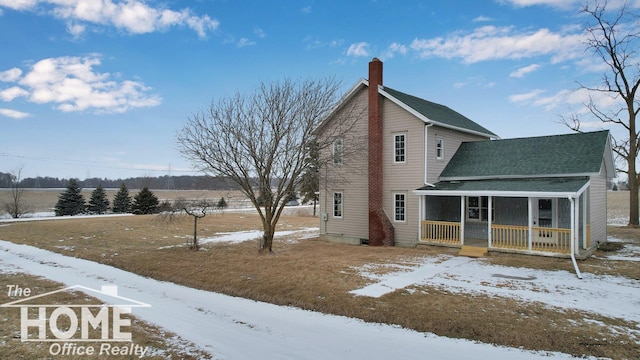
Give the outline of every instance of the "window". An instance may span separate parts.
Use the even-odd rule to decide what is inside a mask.
[[[467,219],[474,221],[488,221],[488,197],[485,196],[481,197],[475,196],[467,197]]]
[[[405,194],[399,193],[398,193],[394,195],[394,212],[395,216],[394,217],[395,221],[400,222],[404,222],[405,220],[406,203],[405,202]]]
[[[436,159],[441,160],[445,159],[444,158],[444,140],[441,138],[436,138]]]
[[[406,135],[404,134],[396,134],[398,135],[394,135],[394,162],[397,163],[404,163],[406,158]]]
[[[343,142],[342,138],[338,138],[334,140],[333,145],[333,163],[336,164],[342,164],[343,158]]]
[[[333,217],[336,218],[342,218],[343,210],[343,193],[341,192],[335,192],[333,195]]]

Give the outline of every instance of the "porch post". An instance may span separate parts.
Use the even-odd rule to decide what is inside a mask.
[[[533,228],[533,198],[529,197],[528,198],[528,250],[531,251],[532,249],[533,231],[532,226]]]
[[[488,230],[487,228],[488,234],[487,232],[488,246],[489,248],[492,247],[492,206],[493,208],[492,201],[493,196],[488,196]]]
[[[586,242],[590,238],[590,234],[588,234],[588,211],[587,213],[588,205],[587,191],[586,191],[582,193],[583,199],[582,203],[583,223],[583,249],[587,249],[589,248],[591,244]]]
[[[460,196],[461,200],[460,204],[461,209],[460,214],[461,214],[460,227],[460,237],[461,245],[464,245],[464,234],[465,214],[465,196]]]
[[[418,200],[419,205],[418,230],[418,241],[422,241],[422,231],[423,211],[424,204],[426,201],[426,195],[420,195],[419,198],[419,202]]]

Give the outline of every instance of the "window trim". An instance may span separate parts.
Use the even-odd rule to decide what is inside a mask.
[[[407,134],[405,133],[396,133],[394,134],[393,135],[393,163],[396,164],[402,164],[406,163],[407,153]],[[401,156],[403,160],[398,160],[399,155],[398,154],[398,138],[402,136],[402,148],[400,149],[402,152]]]
[[[489,214],[488,196],[465,196],[465,217],[467,221],[474,222],[488,222]],[[478,218],[474,218],[470,217],[470,209],[477,209]],[[470,207],[470,198],[477,198],[478,201],[477,206]],[[495,216],[494,211],[495,207],[493,207],[491,216],[494,220]]]
[[[445,140],[441,137],[436,137],[436,160],[444,160],[445,154],[444,147],[445,149],[444,141]]]
[[[393,200],[394,218],[394,222],[405,223],[406,223],[407,219],[407,198],[406,193],[402,192],[398,192],[393,194]],[[402,207],[398,207],[398,197],[401,196],[402,198]],[[398,219],[398,215],[402,215],[402,219]],[[397,211],[401,208],[401,214]]]
[[[332,212],[333,218],[340,219],[342,219],[344,214],[344,197],[343,192],[339,191],[334,191],[332,199],[333,197],[332,205],[333,203],[333,208]],[[336,195],[339,195],[340,202],[338,205],[336,202]],[[339,215],[336,215],[338,210],[337,206],[339,206]]]

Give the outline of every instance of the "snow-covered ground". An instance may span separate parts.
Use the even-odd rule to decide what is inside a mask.
[[[71,286],[80,285],[96,289],[105,284],[113,284],[118,286],[119,295],[149,304],[151,308],[135,308],[134,315],[165,328],[197,344],[217,358],[224,359],[326,359],[364,358],[373,359],[406,358],[424,358],[425,354],[438,359],[482,358],[501,359],[537,359],[543,354],[447,338],[411,331],[388,325],[368,324],[356,319],[335,316],[253,301],[194,289],[146,278],[98,263],[65,256],[29,246],[0,241],[0,270],[6,272],[24,272],[45,277]],[[552,353],[553,358],[572,358],[568,355]]]
[[[149,304],[151,308],[136,308],[133,315],[170,330],[202,347],[217,359],[325,359],[367,358],[372,359],[404,358],[409,359],[538,359],[543,356],[566,359],[572,357],[565,354],[526,351],[421,333],[387,325],[366,323],[357,319],[329,315],[208,292],[146,278],[105,265],[66,256],[29,246],[0,241],[0,271],[30,273],[72,286],[79,285],[97,289],[106,284],[117,285],[119,295]],[[359,270],[376,283],[361,289],[353,289],[354,296],[378,296],[396,289],[414,286],[412,291],[420,291],[420,285],[444,287],[451,291],[515,298],[523,302],[538,301],[555,307],[584,310],[587,322],[591,313],[640,322],[640,282],[619,277],[585,274],[582,281],[569,272],[510,268],[491,265],[481,260],[447,256],[433,257],[424,256],[398,267],[397,271],[378,276],[372,274],[374,263]],[[204,242],[228,241],[237,242],[255,239],[257,233],[239,232],[203,239]],[[615,329],[640,339],[640,328],[632,329]],[[305,229],[296,235],[300,242],[318,229]],[[636,261],[640,253],[628,256],[625,260]]]

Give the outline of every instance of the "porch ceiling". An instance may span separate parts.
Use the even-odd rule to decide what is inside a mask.
[[[425,186],[413,191],[419,195],[473,195],[477,194],[488,195],[517,196],[536,196],[544,194],[546,196],[572,196],[579,195],[586,187],[589,182],[588,177],[563,177],[561,178],[536,178],[502,179],[468,180],[470,181],[442,181],[437,183],[433,186]]]

